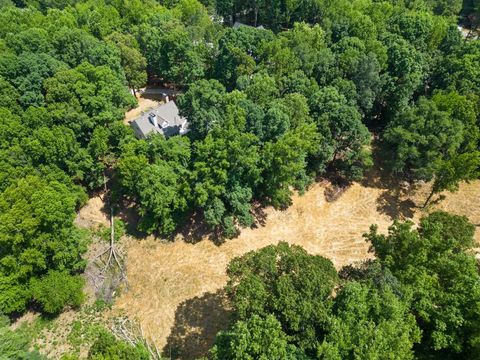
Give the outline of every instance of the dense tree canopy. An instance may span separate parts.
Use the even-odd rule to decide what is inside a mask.
[[[474,244],[474,226],[464,217],[441,212],[435,212],[421,219],[419,228],[414,229],[411,222],[394,222],[387,235],[379,234],[375,225],[366,236],[377,259],[342,269],[340,279],[330,261],[322,257],[307,254],[302,248],[282,242],[233,259],[228,267],[229,280],[226,289],[234,309],[234,321],[230,329],[219,333],[211,353],[213,359],[440,359],[474,359],[478,355],[480,287],[480,274],[476,260],[469,251]]]
[[[388,267],[396,278],[404,284],[404,290],[411,299],[411,308],[422,331],[422,342],[418,348],[419,354],[425,355],[434,352],[440,357],[450,357],[456,354],[467,358],[478,351],[478,341],[479,333],[478,322],[480,299],[480,278],[476,260],[473,256],[464,252],[473,246],[474,227],[466,218],[439,212],[422,219],[419,230],[412,230],[412,223],[396,223],[390,228],[388,236],[378,234],[374,226],[366,238],[372,242],[372,249],[382,265]]]
[[[81,277],[88,236],[73,225],[75,214],[89,194],[107,189],[113,211],[128,203],[138,212],[137,230],[171,237],[194,214],[219,237],[234,237],[242,228],[256,225],[256,206],[288,207],[295,191],[302,192],[319,176],[330,176],[344,182],[359,181],[372,162],[372,150],[384,160],[387,169],[402,181],[432,180],[432,196],[479,177],[480,155],[480,44],[472,35],[479,26],[479,3],[475,0],[408,1],[340,0],[269,1],[205,0],[156,1],[152,0],[4,0],[0,4],[0,312],[13,316],[34,305],[50,315],[83,302]],[[211,356],[219,358],[352,359],[365,355],[378,359],[438,356],[465,358],[478,351],[478,276],[474,260],[463,252],[471,245],[471,227],[462,219],[435,214],[423,221],[418,231],[405,224],[395,224],[389,235],[369,234],[382,274],[343,283],[330,262],[283,243],[233,261],[229,268],[229,293],[235,308],[237,324],[220,335]],[[135,94],[149,82],[181,92],[175,100],[191,129],[188,135],[165,138],[158,134],[139,140],[122,120],[126,111],[136,106]],[[133,349],[110,338],[101,338],[90,356],[97,359],[145,356],[142,349]],[[459,22],[472,31],[466,40],[456,26]]]

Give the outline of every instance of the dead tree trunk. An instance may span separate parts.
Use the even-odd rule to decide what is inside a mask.
[[[108,195],[108,190],[105,171],[103,175],[104,183],[104,190],[105,192],[104,197],[105,201],[105,205],[110,207],[110,233],[109,246],[100,254],[95,258],[99,259],[104,255],[108,253],[108,257],[102,270],[102,274],[108,271],[112,266],[116,264],[121,273],[122,279],[124,275],[124,270],[120,260],[121,258],[116,249],[115,244],[115,221],[113,211],[113,207],[110,203],[110,199]]]
[[[429,203],[435,192],[435,188],[433,186],[432,189],[424,204],[423,205],[422,209],[425,209],[426,207]]]

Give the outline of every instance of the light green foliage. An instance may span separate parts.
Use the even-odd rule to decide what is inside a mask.
[[[128,360],[132,359],[143,360],[151,359],[148,351],[144,346],[140,344],[133,346],[125,342],[116,339],[113,335],[106,331],[102,331],[99,335],[97,339],[89,350],[88,359],[91,360]]]
[[[310,181],[309,175],[306,170],[307,157],[314,155],[319,151],[317,144],[323,140],[318,133],[314,124],[299,126],[295,131],[289,131],[275,142],[266,143],[263,161],[265,165],[264,176],[264,191],[270,203],[276,207],[283,207],[289,205],[291,201],[291,187],[303,190]]]
[[[22,326],[15,330],[10,330],[10,322],[8,318],[0,314],[0,359],[5,360],[42,360],[47,359],[42,356],[36,351],[30,351],[31,336],[28,331],[25,325]]]
[[[115,218],[114,221],[114,241],[119,241],[124,234],[125,236],[126,227],[125,222],[121,220]],[[101,226],[98,232],[98,235],[105,241],[106,241],[110,242],[111,236],[111,227],[109,227]]]
[[[73,276],[63,271],[49,271],[47,275],[39,279],[31,279],[31,287],[34,301],[41,304],[43,311],[50,314],[56,314],[60,312],[67,306],[78,307],[84,302],[84,295],[82,291],[84,284],[84,279],[79,276]]]
[[[384,266],[388,267],[397,278],[404,284],[404,288],[411,298],[412,310],[423,333],[419,354],[433,353],[442,356],[463,355],[467,357],[475,352],[476,340],[479,336],[477,323],[480,307],[480,278],[475,258],[471,255],[463,252],[473,246],[474,227],[466,218],[445,213],[436,212],[423,219],[418,230],[414,230],[411,223],[396,223],[391,227],[387,236],[379,234],[374,226],[366,238],[372,242],[372,248],[376,256]]]
[[[146,70],[147,62],[140,52],[138,43],[133,36],[119,33],[113,33],[108,38],[108,40],[115,44],[120,50],[121,61],[122,67],[125,73],[125,77],[130,88],[134,89],[138,89],[146,85],[147,79],[147,74]]]
[[[182,23],[187,27],[187,31],[189,32],[191,37],[197,40],[201,40],[205,37],[208,30],[212,27],[212,23],[210,19],[206,8],[197,0],[179,0],[173,10],[179,13],[179,17]]]
[[[28,281],[32,277],[40,276],[46,273],[48,269],[73,270],[81,270],[84,264],[79,255],[86,250],[85,234],[72,227],[75,208],[79,199],[65,185],[55,181],[48,182],[35,176],[28,176],[7,187],[0,197],[0,242],[1,246],[0,277],[4,294],[9,294],[6,301],[2,301],[2,311],[6,313],[23,310],[30,297]]]
[[[115,31],[120,29],[121,23],[120,15],[114,5],[108,5],[103,1],[86,1],[75,4],[75,14],[79,26],[98,38],[103,38]]]
[[[294,352],[295,348],[288,344],[286,335],[282,330],[281,325],[274,316],[270,315],[263,319],[257,315],[254,315],[246,321],[240,321],[236,322],[232,329],[225,332],[221,332],[217,335],[216,344],[212,349],[212,359],[217,360],[239,359],[250,360],[256,359],[263,360],[277,360],[296,359]]]
[[[417,326],[413,315],[409,313],[409,306],[389,288],[378,289],[371,285],[352,282],[348,282],[336,296],[333,312],[334,317],[327,336],[317,350],[318,359],[355,359],[359,358],[374,359],[414,359],[413,345],[420,341],[420,331]]]
[[[96,67],[88,63],[84,63],[74,69],[59,72],[45,83],[46,101],[49,106],[49,111],[53,112],[53,116],[60,121],[71,118],[72,112],[79,114],[82,122],[68,122],[67,126],[72,126],[74,131],[82,130],[86,133],[84,137],[89,136],[88,132],[93,130],[94,126],[98,124],[104,125],[123,118],[123,111],[134,105],[134,99],[116,76],[114,72],[105,66]]]

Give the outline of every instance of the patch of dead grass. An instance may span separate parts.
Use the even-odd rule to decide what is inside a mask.
[[[376,186],[365,186],[355,182],[335,202],[326,202],[324,194],[326,185],[316,183],[302,196],[294,196],[292,206],[283,212],[269,208],[265,209],[266,219],[264,226],[254,229],[244,229],[238,238],[230,240],[219,246],[206,239],[194,244],[187,243],[180,238],[172,242],[163,242],[152,237],[140,242],[132,242],[128,250],[127,267],[128,287],[115,302],[115,310],[124,312],[130,317],[139,321],[147,338],[168,354],[171,349],[171,338],[177,336],[178,318],[188,302],[219,291],[227,282],[226,267],[232,258],[283,240],[304,247],[308,252],[328,257],[338,269],[345,265],[371,258],[368,249],[369,245],[362,239],[362,234],[368,231],[371,224],[378,224],[380,232],[385,232],[394,217],[419,219],[422,213],[415,205],[423,203],[430,185],[421,185],[412,197],[399,190],[391,199],[386,196],[392,191]],[[467,216],[476,224],[480,224],[480,181],[462,185],[459,192],[445,195],[445,199],[427,210],[440,209]],[[178,358],[187,359],[194,358],[199,352],[198,346],[193,354],[181,349]],[[211,345],[213,338],[206,342],[197,342],[204,345],[200,351],[205,351]],[[218,318],[205,326],[218,330]],[[476,239],[480,241],[480,231],[476,230]],[[386,197],[388,207],[380,202]]]
[[[125,125],[129,125],[132,120],[134,120],[140,116],[141,116],[142,112],[145,112],[153,108],[158,106],[161,102],[153,99],[150,99],[139,96],[137,96],[138,105],[136,108],[132,109],[125,114],[124,123]]]

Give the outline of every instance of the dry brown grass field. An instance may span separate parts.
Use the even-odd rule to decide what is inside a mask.
[[[217,331],[228,325],[229,310],[221,290],[226,282],[226,266],[232,258],[262,247],[284,241],[304,247],[308,252],[329,257],[337,268],[369,258],[368,245],[362,238],[362,234],[368,231],[371,224],[378,224],[380,231],[386,231],[394,218],[418,220],[425,211],[441,209],[468,216],[473,223],[480,224],[480,181],[462,185],[456,194],[447,193],[442,201],[433,204],[426,210],[419,209],[428,192],[428,184],[407,190],[383,188],[379,179],[370,177],[365,183],[353,183],[336,201],[326,202],[324,192],[328,183],[315,183],[303,196],[295,195],[291,206],[284,212],[267,207],[263,224],[254,229],[244,229],[238,237],[218,245],[206,238],[194,243],[187,242],[180,236],[171,243],[150,237],[144,240],[131,242],[128,250],[127,263],[128,286],[116,300],[113,312],[125,314],[140,323],[147,338],[173,358],[193,359],[205,354],[206,349],[210,347]],[[480,231],[476,230],[476,240],[480,241]]]

